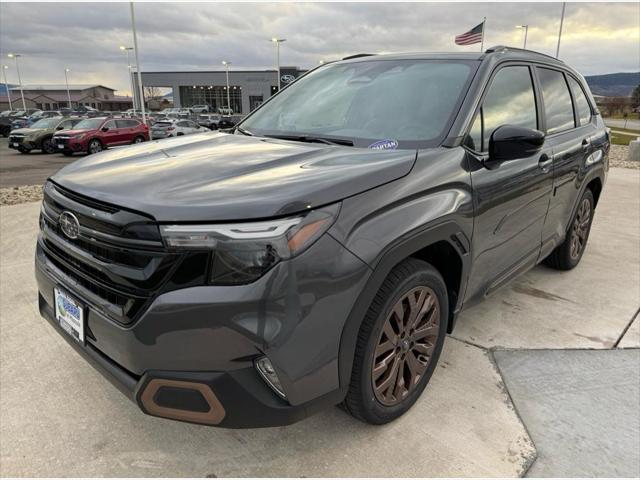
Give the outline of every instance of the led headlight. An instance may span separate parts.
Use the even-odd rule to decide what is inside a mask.
[[[302,252],[317,240],[333,223],[339,211],[340,204],[310,211],[305,214],[286,218],[255,222],[222,224],[194,225],[164,225],[159,228],[167,246],[172,249],[212,250],[212,257],[209,279],[212,284],[221,285],[230,285],[250,283],[260,277],[281,260],[290,258]]]

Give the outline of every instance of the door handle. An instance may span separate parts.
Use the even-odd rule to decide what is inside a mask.
[[[553,162],[553,159],[549,157],[546,153],[544,153],[540,156],[539,160],[538,165],[540,169],[541,169],[543,173],[547,173],[550,169]]]

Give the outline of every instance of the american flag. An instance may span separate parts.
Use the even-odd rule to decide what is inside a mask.
[[[472,29],[466,32],[455,37],[455,43],[458,45],[469,45],[481,42],[483,34],[484,22],[480,23]]]

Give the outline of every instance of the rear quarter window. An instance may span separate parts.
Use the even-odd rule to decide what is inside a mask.
[[[579,125],[585,125],[591,122],[592,114],[591,108],[583,89],[579,82],[572,77],[568,77],[568,81],[570,86],[572,90],[575,101],[578,115]]]

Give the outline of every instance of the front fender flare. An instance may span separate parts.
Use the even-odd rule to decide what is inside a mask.
[[[340,387],[345,395],[350,382],[358,333],[363,320],[375,296],[385,279],[394,267],[403,260],[424,248],[439,242],[444,241],[450,244],[458,254],[462,263],[462,268],[458,303],[453,308],[448,327],[449,332],[454,327],[455,317],[460,308],[469,269],[470,257],[469,253],[470,243],[460,227],[455,221],[450,220],[426,226],[401,237],[382,252],[373,266],[373,271],[357,299],[344,325],[340,341],[339,360],[339,377]]]

